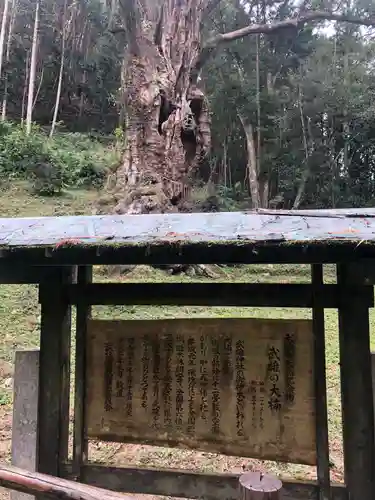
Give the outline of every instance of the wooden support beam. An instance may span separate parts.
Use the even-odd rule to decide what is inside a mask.
[[[342,291],[342,301],[339,311],[340,361],[343,425],[345,479],[348,489],[350,500],[373,500],[375,496],[375,461],[374,438],[374,413],[372,396],[372,387],[371,364],[369,334],[369,309],[356,294],[352,293],[351,287],[353,272],[349,265],[338,265],[338,282]],[[368,288],[373,293],[373,287],[364,285],[363,289]]]
[[[357,258],[373,258],[373,241],[359,243],[358,240],[341,240],[332,238],[325,241],[297,241],[292,243],[278,240],[256,241],[238,240],[234,242],[190,243],[175,241],[166,241],[161,243],[118,244],[109,243],[57,246],[53,244],[47,246],[19,247],[6,248],[2,250],[2,257],[7,264],[20,265],[27,261],[30,265],[49,266],[101,265],[121,265],[125,262],[130,265],[175,264],[219,264],[223,263],[236,264],[299,264],[349,262]]]
[[[60,463],[66,461],[68,457],[69,415],[70,369],[71,317],[71,308],[62,292],[64,284],[71,282],[74,268],[61,268],[56,270],[49,276],[49,280],[40,285],[41,322],[38,419],[38,471],[55,476],[59,476]]]
[[[265,307],[293,307],[310,308],[314,307],[339,308],[341,297],[339,287],[335,285],[322,285],[316,290],[309,284],[272,284],[220,283],[133,283],[129,284],[113,283],[78,284],[64,287],[68,302],[72,304],[84,303],[94,305],[169,305],[242,306]],[[369,307],[374,304],[374,298],[371,288],[353,285],[350,292],[359,298],[361,302]]]
[[[372,374],[372,395],[373,399],[374,417],[375,415],[375,352],[372,352],[371,355]],[[374,439],[375,437],[375,427],[374,429]],[[375,421],[374,424],[375,426]]]
[[[91,314],[91,306],[84,303],[78,303],[76,311],[76,347],[75,370],[75,392],[74,415],[73,450],[73,461],[75,472],[75,479],[80,479],[80,472],[82,464],[86,462],[88,457],[88,444],[85,435],[85,409],[86,387],[86,343],[87,321]],[[78,266],[78,272],[77,281],[79,285],[85,285],[92,282],[92,266]]]
[[[120,494],[75,482],[64,479],[57,478],[52,476],[33,472],[29,472],[19,468],[0,465],[0,486],[10,489],[28,494],[35,494],[47,499],[72,500],[130,500],[130,497]]]
[[[350,264],[348,272],[350,272],[350,283],[353,284],[371,285],[375,285],[375,259],[369,259],[358,259]]]
[[[32,472],[36,471],[37,429],[38,403],[39,371],[39,349],[16,351],[15,355],[14,372],[12,439],[12,465],[26,470]],[[35,497],[18,492],[11,492],[11,500],[31,500]]]
[[[0,261],[0,284],[38,284],[47,281],[49,277],[54,271],[54,266],[36,266],[26,265],[22,263],[15,265],[10,265],[8,262]]]
[[[328,422],[327,401],[325,347],[325,331],[324,308],[318,305],[314,305],[312,313],[313,319],[314,345],[314,366],[315,388],[315,411],[316,433],[317,472],[319,488],[319,500],[331,500],[329,447]],[[324,287],[323,276],[323,266],[320,264],[311,265],[312,284],[314,292],[314,296],[319,295]]]
[[[137,467],[109,467],[102,465],[90,463],[83,465],[81,473],[82,482],[115,491],[137,494],[145,494],[205,500],[238,500],[238,485],[239,475],[227,473],[202,473],[185,471],[174,469],[156,469]],[[314,481],[299,482],[283,480],[282,500],[319,500],[319,490],[318,483]],[[346,488],[342,485],[334,484],[332,488],[332,500],[348,500]],[[72,464],[68,463],[63,466],[63,477],[72,477]]]

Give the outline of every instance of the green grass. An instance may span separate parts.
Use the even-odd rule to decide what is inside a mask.
[[[315,477],[315,470],[311,467],[260,461],[241,458],[226,457],[215,454],[146,446],[100,443],[93,443],[90,448],[91,455],[94,459],[117,464],[129,463],[153,466],[168,466],[207,471],[234,471],[251,468],[269,470],[289,476],[311,478]],[[14,353],[16,349],[38,346],[40,320],[36,286],[0,286],[0,323],[2,327],[2,341],[0,345],[0,411],[10,414],[12,393],[10,383]],[[94,317],[131,319],[146,318],[207,316],[226,317],[295,318],[311,318],[310,310],[287,309],[243,308],[220,307],[208,309],[199,307],[150,307],[118,306],[116,307],[94,307],[93,312]],[[22,185],[18,184],[9,191],[0,192],[0,216],[23,216],[77,214],[91,214],[91,205],[96,196],[94,192],[72,191],[65,195],[55,198],[45,198],[31,197]],[[332,468],[332,479],[342,480],[343,472],[341,430],[338,335],[337,330],[337,314],[330,310],[326,315],[326,349],[330,439]],[[220,271],[220,281],[276,282],[308,282],[310,278],[309,266],[273,266],[245,266],[238,268],[226,268]],[[162,272],[141,266],[132,274],[120,279],[131,281],[194,281],[188,277],[172,277]],[[325,266],[325,282],[333,282],[335,278],[333,266]],[[100,267],[95,272],[95,279],[99,281],[108,280]],[[4,453],[0,447],[1,459],[9,459],[9,446]],[[375,321],[375,312],[371,310],[371,322],[372,332]],[[0,428],[4,440],[9,438],[9,433]],[[374,347],[375,337],[372,333],[371,341]]]

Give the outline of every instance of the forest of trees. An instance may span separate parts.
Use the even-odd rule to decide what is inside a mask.
[[[286,20],[298,20],[304,12],[327,11],[327,3],[313,0],[298,5],[293,0],[213,0],[206,8],[205,16],[200,19],[198,27],[204,40],[251,25],[263,25],[262,29],[244,37],[236,37],[229,43],[220,43],[220,50],[213,50],[198,77],[197,84],[204,92],[211,123],[210,149],[193,168],[194,182],[212,183],[224,194],[232,198],[250,197],[253,207],[315,208],[359,206],[372,206],[375,202],[375,47],[375,4],[362,0],[350,0],[329,4],[330,20],[340,15],[355,22],[318,21],[281,23]],[[126,137],[128,122],[127,82],[123,69],[134,52],[128,23],[135,19],[123,14],[124,9],[138,4],[140,13],[149,0],[0,0],[0,93],[1,119],[26,124],[31,120],[51,131],[96,132],[107,136],[122,128]],[[154,1],[162,6],[173,4],[182,9],[192,1]],[[173,100],[161,97],[159,106],[173,105]],[[155,41],[163,14],[159,20],[155,16]],[[264,28],[281,22],[280,28],[268,30]],[[141,18],[142,30],[147,20]]]

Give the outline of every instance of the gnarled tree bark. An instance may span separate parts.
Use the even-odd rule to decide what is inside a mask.
[[[200,36],[201,20],[207,0],[121,0],[121,11],[127,37],[127,59],[124,69],[125,104],[127,112],[126,143],[123,160],[116,172],[116,180],[113,192],[114,212],[120,214],[161,213],[174,210],[187,193],[191,174],[210,149],[210,121],[208,107],[204,92],[191,82],[191,72],[197,58],[201,43]]]

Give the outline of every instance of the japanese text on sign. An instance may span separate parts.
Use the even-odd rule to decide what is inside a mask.
[[[88,331],[87,416],[88,436],[111,440],[145,442],[163,445],[177,445],[231,454],[267,459],[279,459],[315,465],[314,381],[313,374],[313,340],[311,322],[303,320],[207,319],[183,320],[135,321],[90,321]]]

